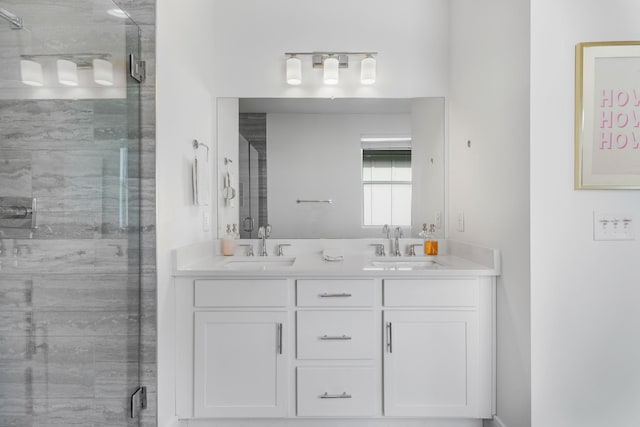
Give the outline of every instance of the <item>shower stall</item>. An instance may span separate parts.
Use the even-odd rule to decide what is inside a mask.
[[[140,62],[140,32],[135,22],[111,0],[70,1],[0,0],[0,219],[0,426],[139,426],[140,411],[145,407],[145,390],[140,381],[140,322],[141,318],[140,253],[140,82],[144,77],[144,63]]]

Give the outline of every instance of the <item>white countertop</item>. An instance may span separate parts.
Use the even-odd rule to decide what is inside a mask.
[[[358,239],[354,241],[330,241],[330,246],[324,241],[311,240],[306,242],[296,240],[292,248],[287,248],[287,254],[282,257],[269,256],[265,257],[256,256],[248,257],[244,255],[224,256],[215,253],[217,246],[216,242],[192,245],[175,250],[174,263],[174,276],[237,277],[285,277],[289,278],[330,277],[383,277],[484,276],[496,276],[500,274],[500,254],[497,250],[479,247],[459,242],[448,241],[441,243],[441,255],[430,257],[420,255],[413,257],[401,256],[374,257],[369,242]],[[324,261],[321,247],[334,247],[338,245],[344,249],[344,259],[340,261]],[[247,269],[236,267],[242,262],[247,262],[253,265]],[[380,265],[380,260],[384,263],[391,263],[389,267]],[[422,265],[415,266],[414,262],[423,262]],[[372,261],[378,261],[377,265],[372,265]],[[282,265],[292,261],[292,265]]]

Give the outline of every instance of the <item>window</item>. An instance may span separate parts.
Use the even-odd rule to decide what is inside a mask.
[[[385,224],[400,226],[411,226],[411,196],[412,192],[411,171],[411,150],[405,147],[396,149],[368,148],[363,147],[362,153],[363,167],[362,173],[363,187],[363,226],[381,226]]]

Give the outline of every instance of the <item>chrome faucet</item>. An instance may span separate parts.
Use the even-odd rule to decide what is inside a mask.
[[[258,238],[261,239],[261,246],[259,254],[259,256],[268,256],[266,245],[266,239],[270,237],[271,227],[268,223],[265,228],[265,226],[260,226],[258,230]]]
[[[391,237],[391,228],[388,224],[384,224],[382,231],[382,232],[389,241],[389,251],[392,256],[394,253],[394,241]],[[384,247],[383,249],[382,253],[383,251],[384,253]]]
[[[402,255],[400,249],[399,238],[403,237],[403,233],[401,227],[396,227],[394,233],[394,248],[393,250],[394,256],[400,256]]]

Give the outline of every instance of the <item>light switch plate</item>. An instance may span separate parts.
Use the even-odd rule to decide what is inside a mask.
[[[436,228],[441,228],[442,226],[442,212],[438,210],[438,211],[435,212],[435,224]]]
[[[457,223],[457,231],[460,232],[464,232],[465,228],[464,212],[462,211],[461,210],[458,214]]]
[[[612,213],[594,212],[593,222],[594,232],[593,237],[595,241],[608,240],[635,240],[634,225],[634,219],[631,214],[619,213]]]
[[[203,213],[203,230],[204,232],[208,232],[210,231],[211,221],[211,217],[209,212],[205,211]]]

